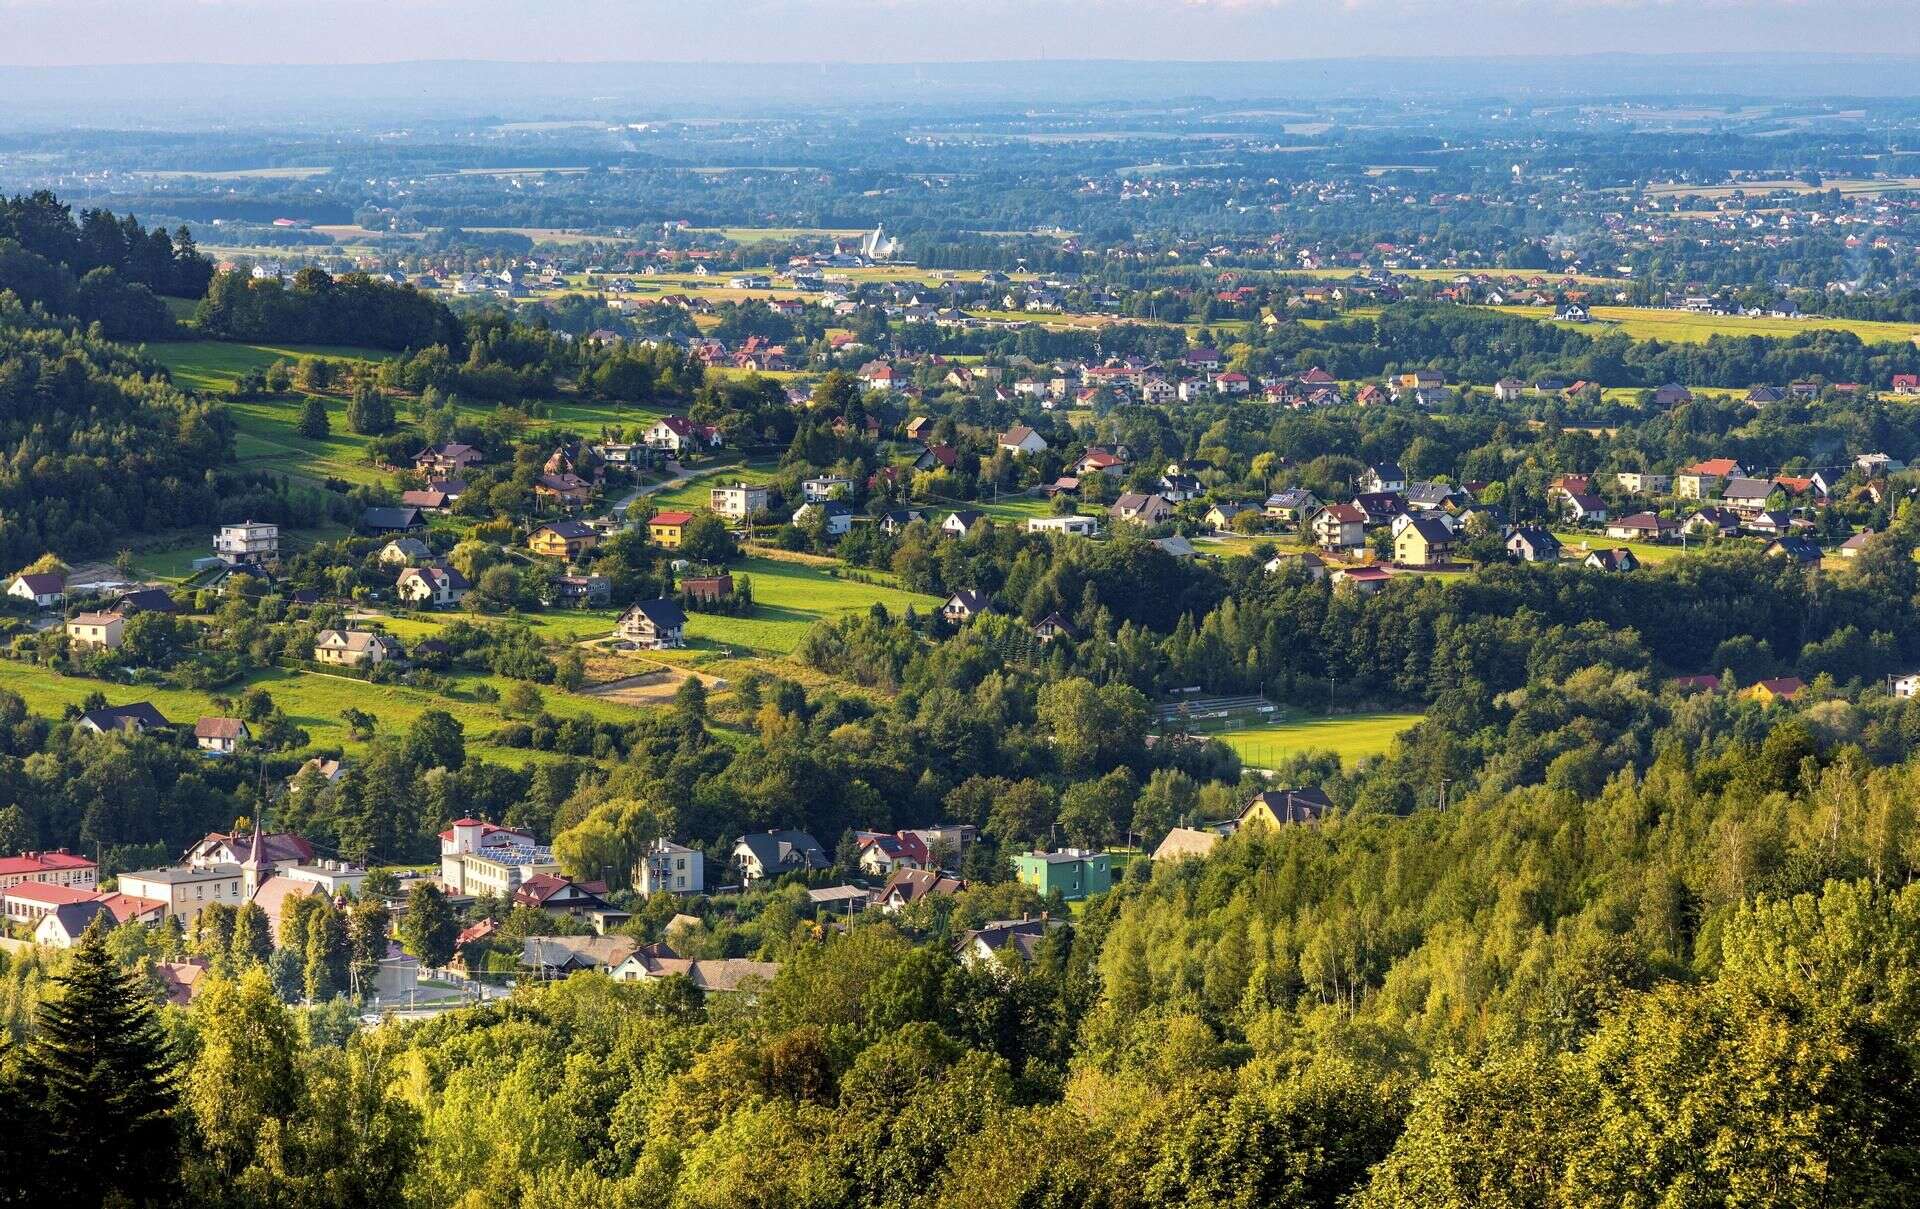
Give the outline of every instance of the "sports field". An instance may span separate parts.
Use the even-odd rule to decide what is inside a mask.
[[[1347,761],[1380,755],[1389,750],[1399,734],[1423,720],[1423,714],[1402,712],[1383,712],[1342,715],[1297,715],[1282,721],[1226,730],[1195,727],[1196,732],[1210,734],[1234,749],[1248,767],[1271,768],[1288,757],[1310,751],[1333,751]]]

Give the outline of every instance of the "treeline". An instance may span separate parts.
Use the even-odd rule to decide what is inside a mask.
[[[98,326],[110,338],[136,340],[163,338],[175,332],[177,325],[158,295],[197,296],[204,289],[213,267],[198,251],[184,226],[173,237],[160,228],[147,232],[131,214],[121,219],[102,209],[85,209],[77,219],[52,193],[43,192],[0,199],[0,292],[12,292],[25,306]]]
[[[448,307],[409,286],[398,286],[357,273],[335,277],[317,268],[298,272],[289,285],[276,278],[255,278],[237,271],[214,275],[194,316],[201,333],[219,339],[350,345],[394,350],[419,349],[440,345],[464,349],[464,328]]]
[[[0,469],[0,562],[19,567],[50,550],[70,556],[121,548],[129,535],[205,523],[216,511],[220,491],[211,471],[232,459],[232,420],[219,405],[183,394],[160,379],[156,369],[123,346],[55,328],[26,327],[28,316],[0,311],[0,445],[8,454]]]

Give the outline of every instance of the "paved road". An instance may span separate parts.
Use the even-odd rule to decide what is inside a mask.
[[[635,489],[612,505],[611,514],[617,517],[624,516],[626,509],[643,497],[663,491],[677,488],[696,478],[714,471],[706,470],[689,472],[676,460],[671,460],[665,465],[670,477],[658,483]]]

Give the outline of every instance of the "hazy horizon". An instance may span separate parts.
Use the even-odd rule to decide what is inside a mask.
[[[7,66],[109,66],[158,63],[323,65],[466,60],[563,63],[930,63],[954,61],[1146,60],[1289,62],[1324,58],[1657,53],[1920,54],[1920,22],[1888,21],[1890,6],[1858,0],[1709,0],[1688,6],[1661,0],[1073,0],[710,0],[698,5],[627,0],[549,0],[536,6],[500,0],[0,0],[0,57]]]

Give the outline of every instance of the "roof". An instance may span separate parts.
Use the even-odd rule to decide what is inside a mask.
[[[263,838],[266,859],[275,862],[309,863],[315,859],[315,849],[303,836],[290,832],[266,832]],[[231,833],[210,832],[189,852],[212,853],[224,847],[237,854],[243,854],[251,847],[252,833],[235,832]]]
[[[650,520],[649,524],[672,525],[684,525],[693,519],[693,513],[682,511],[666,511],[655,514]]]
[[[282,916],[286,900],[325,892],[325,888],[318,882],[302,878],[297,878],[283,874],[275,874],[260,883],[252,899],[253,903],[261,907],[276,928]]]
[[[1290,788],[1265,791],[1254,795],[1241,817],[1256,806],[1264,804],[1281,822],[1315,822],[1323,820],[1333,806],[1323,790],[1310,787],[1297,789]]]
[[[55,908],[48,915],[57,921],[62,931],[69,937],[77,937],[89,926],[96,917],[104,913],[111,917],[111,913],[103,902],[90,898],[84,901],[65,903]]]
[[[1799,678],[1790,676],[1757,681],[1753,688],[1764,690],[1771,695],[1790,699],[1806,688],[1805,682]]]
[[[146,882],[169,885],[238,878],[241,872],[239,865],[231,862],[223,862],[203,867],[175,866],[121,873],[121,880],[131,878]]]
[[[977,945],[996,953],[1010,947],[1027,959],[1031,959],[1038,944],[1050,930],[1065,926],[1065,921],[1042,918],[1015,920],[988,921],[979,928],[965,931],[953,944],[957,952],[964,953]]]
[[[7,876],[66,870],[75,870],[95,867],[93,861],[64,852],[29,852],[19,855],[0,858],[0,876]]]
[[[1414,515],[1409,518],[1407,527],[1417,533],[1422,539],[1430,544],[1444,544],[1453,542],[1456,538],[1453,530],[1443,521],[1435,517],[1420,515]]]
[[[560,520],[541,525],[534,533],[549,532],[563,539],[577,539],[596,535],[596,532],[588,522],[577,520]]]
[[[194,734],[196,739],[213,739],[236,740],[246,737],[249,733],[247,725],[242,719],[222,717],[207,717],[196,720]]]
[[[1153,852],[1152,859],[1157,860],[1208,856],[1221,837],[1217,832],[1177,827],[1170,830]]]
[[[1678,472],[1685,475],[1703,477],[1725,477],[1730,475],[1740,466],[1735,460],[1728,458],[1717,458],[1700,461]]]
[[[124,923],[131,919],[139,919],[165,910],[167,904],[160,900],[150,899],[118,893],[100,895],[97,900],[112,914],[116,923]]]
[[[542,873],[528,878],[513,892],[512,901],[541,907],[555,897],[569,891],[577,891],[576,897],[599,902],[605,886],[596,890],[591,885],[577,882],[563,875],[551,873]]]
[[[157,588],[144,588],[123,593],[113,601],[114,610],[123,613],[142,611],[174,613],[179,611],[168,591]]]
[[[967,884],[964,880],[925,869],[900,869],[893,872],[884,886],[876,895],[877,901],[886,901],[897,895],[907,904],[929,896],[944,897],[953,895],[966,888]]]
[[[811,868],[826,868],[831,862],[826,852],[812,836],[802,831],[789,829],[742,835],[736,843],[735,849],[746,848],[766,871],[784,872],[790,869]]]
[[[24,586],[35,595],[57,594],[64,590],[65,575],[55,572],[23,574],[16,577],[14,582]]]
[[[1748,478],[1732,478],[1724,486],[1722,494],[1726,499],[1744,499],[1763,500],[1772,493],[1773,485],[1769,480]]]
[[[1329,515],[1336,521],[1343,524],[1363,524],[1367,516],[1362,509],[1350,503],[1334,503],[1322,509],[1322,513]]]
[[[622,621],[636,613],[642,616],[657,629],[672,629],[685,628],[686,614],[677,602],[663,599],[634,602],[623,616]]]
[[[81,715],[82,720],[103,731],[118,729],[129,730],[148,728],[165,728],[172,724],[149,702],[138,702],[125,705],[86,712]]]
[[[95,900],[98,896],[94,889],[69,886],[50,882],[29,881],[20,883],[5,890],[2,895],[7,898],[25,900],[49,906],[54,906]]]
[[[420,526],[423,522],[418,507],[369,507],[362,513],[361,524],[363,528],[374,530],[404,530]]]

